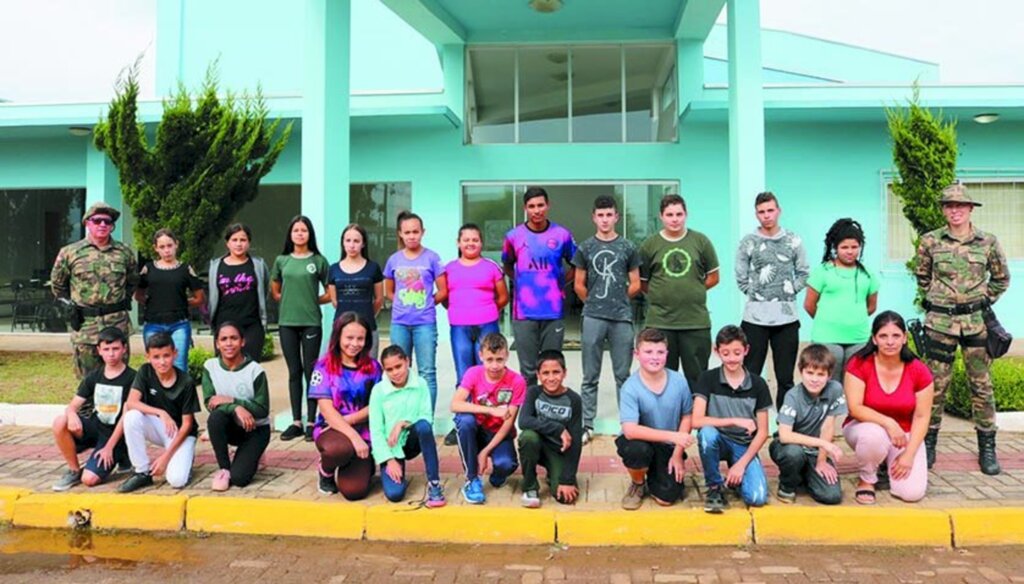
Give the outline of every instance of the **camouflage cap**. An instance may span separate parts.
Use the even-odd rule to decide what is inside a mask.
[[[104,202],[97,202],[88,208],[88,209],[83,217],[83,223],[96,214],[105,214],[110,216],[115,221],[119,218],[121,213],[116,209]]]
[[[957,182],[948,186],[942,191],[941,204],[968,204],[977,207],[983,206],[981,204],[973,200],[967,192],[967,188],[963,183]]]

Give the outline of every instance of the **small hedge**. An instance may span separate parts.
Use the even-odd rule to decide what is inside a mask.
[[[270,359],[274,357],[274,350],[275,348],[273,338],[271,334],[267,333],[265,337],[261,355],[261,361],[265,361]]]
[[[1024,411],[1024,358],[1016,357],[1003,357],[992,362],[991,372],[997,411]],[[967,418],[971,418],[971,394],[962,357],[958,352],[954,365],[953,376],[946,398],[946,411]]]

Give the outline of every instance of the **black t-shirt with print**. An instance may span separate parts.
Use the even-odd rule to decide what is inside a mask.
[[[253,260],[249,258],[245,263],[238,265],[230,265],[222,260],[219,265],[217,277],[217,284],[219,291],[219,300],[213,324],[215,328],[221,323],[231,321],[243,327],[251,326],[260,322],[260,314],[258,288]]]
[[[76,392],[77,396],[85,400],[77,413],[82,417],[94,417],[112,432],[123,412],[123,406],[128,397],[133,382],[136,376],[136,371],[127,366],[122,373],[114,378],[107,378],[104,374],[105,367],[99,367],[88,374],[81,382]]]
[[[194,414],[200,411],[199,401],[195,384],[190,375],[175,368],[176,378],[172,387],[166,387],[162,385],[155,371],[151,365],[147,363],[141,366],[131,388],[137,390],[142,394],[142,403],[166,411],[180,428],[184,414]],[[198,424],[193,423],[189,436],[198,436]]]
[[[139,287],[147,291],[144,318],[144,322],[166,324],[173,323],[188,319],[188,293],[203,289],[203,284],[190,266],[182,264],[170,269],[161,268],[149,261],[144,267],[140,277]]]

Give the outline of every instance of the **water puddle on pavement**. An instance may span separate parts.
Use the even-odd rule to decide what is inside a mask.
[[[175,534],[160,535],[120,532],[116,534],[84,530],[0,529],[0,574],[24,573],[38,570],[61,569],[75,569],[90,566],[103,566],[110,569],[130,569],[141,563],[152,565],[180,563],[189,557],[188,548],[195,542]]]

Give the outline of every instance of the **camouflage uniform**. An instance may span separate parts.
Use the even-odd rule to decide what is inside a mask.
[[[962,240],[954,237],[946,226],[923,235],[917,250],[917,266],[915,270],[918,285],[931,307],[926,314],[925,325],[928,340],[927,363],[934,376],[935,395],[930,427],[937,430],[940,426],[946,392],[952,378],[952,363],[958,344],[961,348],[972,395],[973,420],[977,430],[995,431],[995,404],[990,372],[991,360],[986,351],[987,334],[982,311],[985,303],[994,303],[1008,288],[1010,276],[1005,254],[995,236],[972,226],[970,234]],[[974,304],[978,309],[964,314],[948,314],[940,310]]]
[[[56,298],[69,298],[77,306],[88,310],[128,301],[139,277],[136,255],[127,245],[112,239],[107,247],[101,249],[86,238],[64,247],[59,251],[51,273],[51,289]],[[132,329],[129,310],[120,310],[101,316],[85,316],[81,330],[71,332],[70,338],[73,346],[75,375],[80,379],[92,369],[102,364],[96,350],[97,338],[100,330],[109,326],[117,327],[129,335]],[[97,212],[117,212],[101,204],[96,204],[86,214],[86,219]],[[129,351],[125,352],[125,363],[129,358]],[[118,214],[110,214],[115,220]]]

